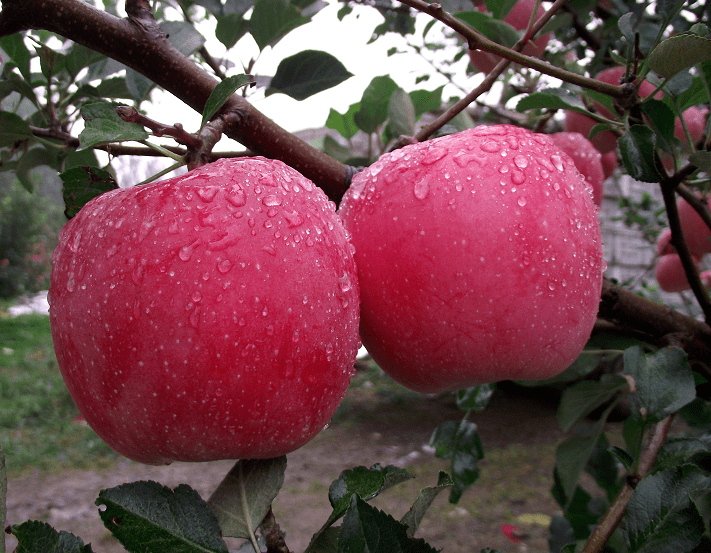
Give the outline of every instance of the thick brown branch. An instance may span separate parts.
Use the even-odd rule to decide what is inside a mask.
[[[146,18],[119,19],[80,0],[4,0],[0,20],[0,36],[24,30],[43,28],[108,56],[138,71],[200,113],[217,82],[209,73],[174,48],[163,35],[155,37]],[[323,188],[332,199],[338,202],[346,188],[346,166],[289,133],[256,109],[244,98],[234,95],[223,106],[223,111],[235,114],[237,124],[225,134],[261,155],[282,160]]]

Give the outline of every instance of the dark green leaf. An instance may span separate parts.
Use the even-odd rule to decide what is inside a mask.
[[[416,90],[409,93],[415,109],[415,114],[418,119],[424,113],[437,110],[442,107],[442,95],[444,84],[433,91],[423,90]]]
[[[459,409],[466,411],[471,410],[471,411],[480,412],[484,410],[488,404],[496,389],[496,384],[484,384],[457,391],[456,402]]]
[[[308,22],[309,18],[303,17],[298,9],[285,0],[256,0],[250,20],[250,31],[261,51],[267,46],[273,46],[294,29]]]
[[[695,165],[700,169],[706,172],[711,172],[711,152],[705,151],[698,151],[693,153],[689,157],[689,161]]]
[[[75,80],[81,70],[103,59],[105,56],[80,44],[74,44],[64,59],[64,67],[68,72],[72,80]]]
[[[585,467],[586,472],[592,476],[597,484],[607,493],[607,499],[612,502],[620,487],[620,464],[617,457],[611,451],[610,445],[604,434],[601,436],[591,454]]]
[[[147,99],[150,92],[156,86],[154,82],[136,71],[132,69],[127,69],[125,79],[127,88],[133,100],[140,104],[142,102]]]
[[[580,476],[600,439],[604,426],[604,418],[597,423],[593,425],[581,425],[577,427],[574,436],[565,440],[558,445],[556,452],[556,472],[560,480],[560,484],[565,497],[572,499]]]
[[[40,61],[40,65],[42,73],[47,80],[50,80],[56,73],[59,67],[63,63],[64,56],[58,52],[44,45],[40,45],[38,48],[38,52]]]
[[[214,552],[227,553],[227,548],[220,535],[220,528],[214,515],[197,493],[187,485],[182,484],[172,490],[155,482],[144,481],[124,484],[117,487],[101,491],[96,503],[100,507],[99,512],[104,524],[127,550],[148,553],[170,551],[185,553],[193,552],[198,553]]]
[[[409,136],[414,135],[415,117],[415,109],[409,94],[399,87],[391,95],[388,107],[388,118],[390,130],[395,137],[402,135]]]
[[[231,95],[238,89],[244,86],[254,83],[254,79],[251,75],[241,74],[228,77],[216,85],[207,100],[204,109],[201,124],[201,128],[213,117]]]
[[[520,36],[518,31],[512,26],[485,13],[477,11],[468,11],[454,14],[456,18],[462,20],[483,35],[493,41],[504,46],[511,47],[519,40]]]
[[[487,0],[486,3],[487,10],[491,13],[494,18],[498,19],[502,19],[506,17],[506,16],[517,2],[517,0]]]
[[[614,396],[628,387],[626,379],[620,376],[609,375],[599,381],[586,380],[573,385],[564,390],[559,406],[557,416],[560,427],[563,431],[567,431],[580,419],[611,400]]]
[[[704,437],[691,437],[671,438],[666,441],[660,450],[656,461],[655,470],[662,470],[689,463],[693,457],[699,454],[707,454],[711,452],[711,443],[708,436]]]
[[[338,538],[340,531],[340,527],[329,527],[322,530],[313,536],[312,540],[304,553],[337,553],[338,547]]]
[[[0,147],[12,147],[16,142],[31,139],[33,135],[29,125],[18,115],[14,113],[5,111],[0,111]]]
[[[692,492],[709,489],[711,478],[704,472],[695,467],[687,465],[650,475],[639,482],[628,504],[624,531],[630,553],[670,551],[689,551],[698,544],[704,531],[703,520],[688,496]]]
[[[575,542],[575,534],[569,521],[563,516],[559,514],[554,514],[551,521],[548,539],[550,550],[553,553],[559,553],[565,545]]]
[[[389,465],[385,467],[377,464],[369,468],[361,466],[343,471],[337,480],[333,481],[329,489],[329,500],[333,508],[333,512],[329,518],[331,522],[336,520],[345,513],[351,501],[351,497],[354,493],[365,500],[371,499],[386,489],[413,477],[403,469]]]
[[[656,46],[649,56],[649,67],[663,78],[670,78],[682,71],[700,63],[711,60],[711,40],[694,34],[683,34],[668,38]]]
[[[9,35],[0,38],[0,47],[15,64],[26,81],[31,82],[32,78],[30,67],[30,63],[32,56],[29,50],[24,43],[23,35],[19,33]]]
[[[417,499],[408,512],[402,517],[401,522],[407,526],[407,533],[408,537],[413,537],[431,504],[441,491],[452,486],[455,482],[445,473],[440,470],[437,485],[433,487],[428,487],[421,490]]]
[[[623,425],[623,436],[627,450],[632,458],[636,459],[639,455],[641,450],[645,427],[644,420],[638,416],[628,416]]]
[[[609,450],[611,454],[615,456],[622,464],[628,471],[632,469],[634,462],[634,458],[625,450],[616,446],[611,446]]]
[[[389,75],[374,77],[365,90],[361,99],[358,112],[354,114],[354,120],[360,129],[367,133],[372,133],[377,131],[379,126],[383,124],[387,118],[390,98],[393,92],[399,88]]]
[[[518,103],[516,107],[517,111],[521,112],[533,109],[562,109],[581,112],[586,115],[590,115],[590,113],[578,97],[563,89],[547,89],[546,91],[536,92],[523,97]]]
[[[189,56],[204,45],[205,39],[199,31],[192,25],[184,21],[167,21],[160,24],[171,44],[184,55]]]
[[[228,49],[232,48],[249,30],[250,26],[249,21],[244,19],[242,14],[234,13],[220,17],[217,22],[215,33],[216,38]]]
[[[85,545],[82,539],[65,531],[58,532],[46,523],[38,521],[29,521],[9,527],[9,532],[18,539],[17,553],[91,553],[92,549],[90,544]]]
[[[423,540],[416,540],[407,536],[407,526],[397,521],[390,515],[371,506],[354,494],[342,525],[338,540],[338,553],[392,553],[396,552],[419,553],[436,553],[436,550]]]
[[[650,99],[641,104],[642,111],[646,117],[649,124],[658,133],[658,138],[662,139],[661,143],[668,145],[665,149],[669,150],[669,145],[674,141],[675,123],[675,114],[663,101],[655,99]]]
[[[37,147],[30,149],[24,153],[18,162],[15,172],[18,179],[25,189],[32,192],[35,186],[31,173],[33,169],[42,166],[53,166],[56,170],[57,161],[56,153],[48,151],[45,147]]]
[[[634,347],[624,351],[624,371],[634,379],[636,391],[631,397],[634,409],[638,411],[645,410],[645,419],[649,422],[660,421],[683,407],[692,401],[696,395],[693,375],[686,354],[682,349],[674,347],[663,348],[652,354],[646,355],[640,347]]]
[[[299,101],[303,100],[317,93],[335,86],[353,76],[338,59],[326,52],[315,50],[306,50],[285,58],[281,61],[266,93],[267,96],[274,93],[284,93]]]
[[[652,129],[643,125],[632,125],[627,133],[621,136],[618,142],[622,156],[622,159],[629,175],[638,180],[645,182],[659,182],[661,178],[655,164],[656,135]]]
[[[346,113],[342,114],[331,108],[326,123],[326,127],[338,131],[340,135],[349,140],[359,131],[358,127],[355,121],[355,115],[360,109],[360,103],[355,103],[350,106]]]
[[[148,138],[148,134],[141,125],[124,121],[119,117],[115,110],[116,104],[105,102],[96,102],[84,105],[81,110],[82,115],[85,120],[85,127],[79,135],[81,145],[80,149],[85,149],[102,143],[128,141],[129,140],[140,141]]]
[[[465,490],[478,479],[480,472],[478,463],[484,456],[484,450],[476,425],[470,421],[464,420],[460,422],[448,421],[440,424],[435,430],[428,443],[435,448],[435,454],[442,459],[450,459],[452,463],[451,467],[454,484],[449,499],[450,503],[457,503]]]
[[[705,428],[711,424],[711,406],[708,401],[701,398],[697,398],[681,409],[680,408],[679,414],[686,424],[694,428]]]
[[[65,214],[68,219],[72,218],[91,199],[101,194],[119,188],[111,174],[104,170],[94,167],[74,167],[60,174],[63,184],[63,197],[65,204]]]
[[[248,539],[265,517],[283,484],[287,462],[286,455],[276,458],[238,461],[212,494],[207,503],[217,518],[223,536]]]
[[[325,135],[323,143],[323,151],[330,156],[344,163],[345,163],[354,156],[351,150],[337,142],[334,138],[329,135]]]

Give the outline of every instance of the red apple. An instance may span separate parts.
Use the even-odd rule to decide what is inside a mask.
[[[675,253],[671,253],[660,256],[655,269],[655,277],[661,289],[667,292],[679,292],[691,289],[681,262],[679,255]],[[711,279],[711,272],[705,271],[700,274],[703,283],[708,286]],[[698,267],[700,261],[698,257],[692,255],[694,262]]]
[[[695,144],[701,141],[705,135],[706,125],[706,121],[709,111],[708,109],[702,109],[696,106],[692,106],[683,112],[683,118],[689,132],[692,142]],[[681,119],[677,118],[675,121],[675,137],[681,140],[682,144],[687,145],[687,139]]]
[[[504,17],[504,21],[519,31],[527,28],[537,0],[519,0],[511,9],[508,14]],[[481,72],[488,73],[492,71],[495,66],[501,59],[500,57],[490,53],[479,50],[469,50],[468,52],[472,66]],[[528,56],[539,57],[543,55],[549,39],[549,35],[545,34],[529,42],[524,48],[522,52]],[[545,9],[539,6],[536,17],[539,18],[545,13]],[[483,2],[476,7],[480,12],[486,12],[486,7]]]
[[[585,136],[579,133],[569,132],[552,133],[550,136],[554,143],[558,147],[572,158],[575,165],[590,186],[592,193],[594,203],[599,207],[602,201],[605,176],[602,165],[602,155]]]
[[[595,120],[583,114],[576,112],[566,111],[565,129],[570,132],[577,132],[588,138],[591,130],[597,123]],[[591,139],[595,147],[603,154],[615,150],[617,143],[617,135],[611,131],[607,130],[596,133]],[[614,66],[606,69],[597,74],[595,78],[601,81],[611,84],[619,85],[625,73],[625,67],[621,66]],[[638,92],[640,97],[646,97],[656,90],[653,84],[645,80],[640,85]],[[614,115],[601,104],[595,103],[594,105],[600,115],[607,118],[614,119]],[[659,93],[657,97],[662,96]]]
[[[657,239],[657,250],[659,255],[662,256],[669,254],[674,253],[674,249],[671,243],[671,229],[665,228],[659,235]]]
[[[571,159],[546,136],[508,125],[477,128],[409,146],[387,154],[354,178],[339,210],[353,241],[361,291],[361,340],[381,368],[406,387],[422,392],[437,392],[508,379],[545,379],[561,372],[572,363],[584,347],[596,319],[602,283],[603,259],[597,211],[585,182]]]
[[[691,253],[698,256],[702,256],[707,253],[711,253],[711,230],[704,222],[700,215],[693,209],[689,203],[682,199],[678,199],[677,206],[681,223],[683,236]],[[711,208],[711,199],[709,199],[706,204]]]
[[[609,178],[614,172],[618,165],[617,153],[613,150],[602,155],[601,160],[604,176],[605,179]]]
[[[306,443],[326,426],[348,387],[358,346],[358,283],[351,247],[332,202],[310,181],[281,162],[259,158],[218,161],[167,181],[105,193],[89,202],[62,230],[51,276],[51,328],[59,366],[72,397],[89,425],[115,450],[136,461],[150,464],[235,458],[266,458],[283,455]]]

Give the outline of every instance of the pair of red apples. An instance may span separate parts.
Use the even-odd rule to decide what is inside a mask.
[[[509,125],[476,128],[389,152],[355,177],[338,210],[312,182],[279,161],[256,158],[218,161],[166,181],[108,192],[90,201],[62,230],[55,254],[50,293],[52,334],[61,371],[72,397],[90,426],[115,450],[132,459],[149,464],[229,458],[267,458],[285,454],[305,444],[327,424],[346,392],[361,341],[384,371],[409,388],[429,394],[507,379],[544,379],[565,370],[583,349],[596,319],[604,266],[599,226],[590,188],[572,161],[549,137]]]

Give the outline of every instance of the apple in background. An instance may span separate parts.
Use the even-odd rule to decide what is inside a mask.
[[[569,132],[552,133],[550,136],[554,143],[574,161],[575,165],[590,186],[592,193],[594,203],[599,207],[602,201],[605,176],[602,165],[602,155],[585,136],[579,133]]]
[[[593,119],[579,112],[566,111],[565,127],[565,131],[582,133],[584,137],[589,137],[591,129],[598,123]],[[607,130],[597,133],[590,139],[596,148],[603,154],[616,150],[618,137],[614,132]],[[595,78],[601,81],[611,84],[619,85],[621,80],[624,76],[626,68],[622,66],[614,66],[606,69],[597,74]],[[641,84],[638,92],[640,97],[645,97],[654,92],[655,86],[650,82],[645,80]],[[613,114],[599,103],[595,103],[594,105],[600,115],[607,118],[614,119]],[[662,97],[660,93],[657,97]]]
[[[675,253],[669,253],[660,257],[655,268],[655,277],[661,289],[666,292],[679,292],[691,289],[681,262],[679,255]],[[711,285],[711,271],[703,271],[700,275],[702,282],[705,286]],[[698,257],[691,255],[698,269],[700,261]]]
[[[431,393],[509,379],[537,380],[552,377],[567,368],[581,352],[595,323],[602,284],[603,262],[599,223],[589,189],[573,162],[548,136],[509,125],[483,126],[410,146],[388,153],[355,177],[338,210],[353,242],[361,292],[361,340],[374,359],[394,379],[415,391]]]
[[[702,109],[696,106],[692,106],[683,112],[683,119],[686,125],[693,143],[697,144],[703,139],[706,129],[706,121],[709,111],[708,109]],[[688,151],[688,143],[681,119],[677,118],[675,122],[675,136],[680,140]]]
[[[667,228],[662,230],[657,239],[657,247],[658,255],[663,256],[669,254],[674,253],[675,250],[671,244],[671,228]]]
[[[704,254],[711,253],[711,229],[706,225],[701,217],[688,202],[680,198],[677,202],[677,206],[681,223],[682,233],[691,253],[698,256],[703,256]],[[711,199],[709,199],[706,204],[711,208]]]
[[[601,161],[605,180],[611,176],[614,172],[618,165],[617,153],[614,150],[601,155]]]
[[[519,0],[511,9],[508,14],[502,20],[518,30],[523,30],[527,28],[537,0]],[[468,50],[471,65],[479,71],[485,73],[491,72],[495,66],[501,59],[500,57],[490,53],[479,50]],[[540,58],[543,54],[547,45],[549,39],[549,35],[545,34],[529,42],[524,48],[522,52],[527,55]],[[482,1],[477,5],[477,9],[482,12],[486,11],[485,3]],[[537,18],[540,18],[545,13],[545,9],[539,6],[537,13]]]
[[[359,343],[358,332],[359,310],[357,275],[349,241],[332,202],[310,181],[281,162],[257,157],[217,161],[170,180],[106,193],[87,203],[63,229],[52,261],[50,323],[59,366],[72,397],[89,425],[114,449],[132,460],[149,464],[236,458],[268,458],[283,455],[305,444],[328,424],[349,383]]]

